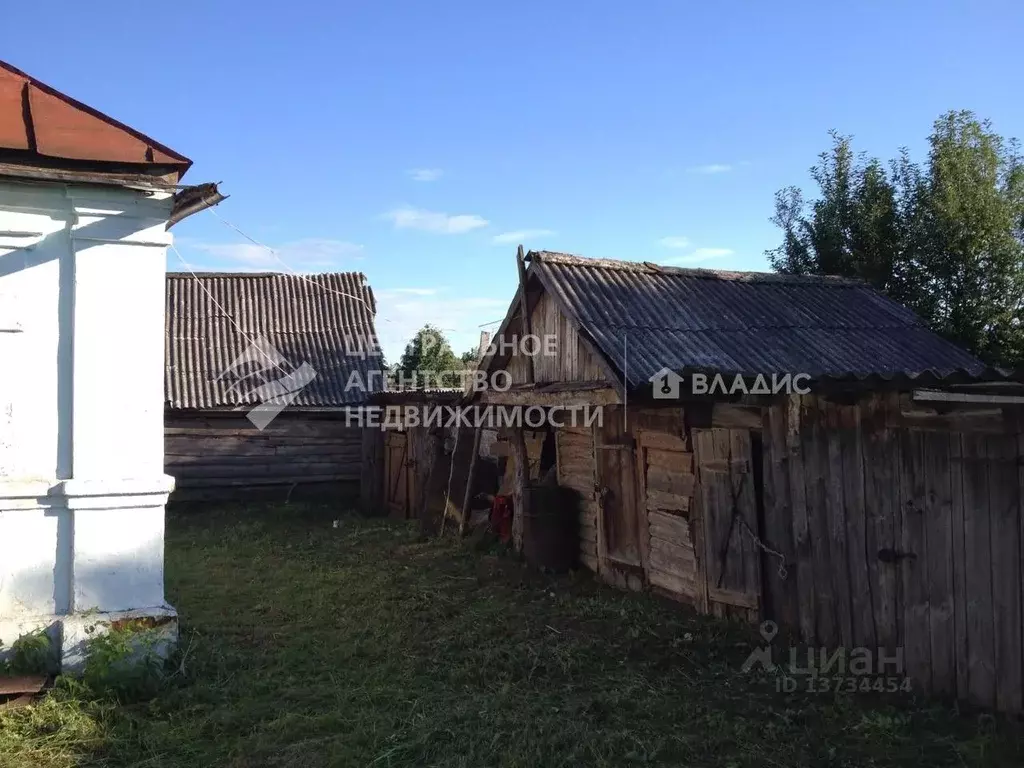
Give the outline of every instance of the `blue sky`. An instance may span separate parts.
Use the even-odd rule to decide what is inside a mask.
[[[932,121],[947,108],[969,108],[990,119],[1003,135],[1024,136],[1019,39],[1024,26],[1024,3],[1014,0],[809,2],[560,1],[480,2],[256,2],[176,0],[173,4],[98,1],[54,10],[41,27],[38,6],[22,3],[3,9],[5,30],[3,58],[40,79],[158,139],[196,161],[185,181],[220,181],[231,198],[218,208],[220,215],[279,253],[299,271],[358,270],[366,273],[379,299],[378,331],[392,360],[417,326],[429,321],[447,329],[457,353],[476,344],[480,324],[501,318],[515,289],[515,244],[582,254],[719,268],[767,269],[763,252],[779,239],[769,220],[775,189],[803,183],[831,128],[854,134],[857,148],[889,158],[904,144],[920,157]],[[202,269],[284,269],[207,212],[175,228],[182,255]]]

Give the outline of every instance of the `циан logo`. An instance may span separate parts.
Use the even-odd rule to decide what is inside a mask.
[[[257,399],[259,403],[247,411],[247,417],[260,432],[278,416],[318,374],[306,361],[296,368],[265,338],[259,335],[214,381],[219,381],[231,376],[235,380],[224,394],[237,391],[243,400]]]
[[[892,649],[860,647],[846,648],[789,647],[785,659],[774,660],[772,644],[779,633],[778,623],[767,619],[760,626],[760,632],[765,644],[756,648],[748,655],[741,668],[743,673],[773,676],[777,692],[792,693],[799,691],[811,693],[884,693],[909,692],[912,686],[905,672],[903,649],[899,647]]]

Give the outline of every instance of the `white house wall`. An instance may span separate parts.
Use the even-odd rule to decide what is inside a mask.
[[[73,196],[77,220],[70,229],[74,250],[74,412],[73,433],[74,478],[81,479],[109,477],[111,467],[118,467],[119,476],[136,478],[163,474],[164,296],[167,246],[171,237],[164,227],[170,212],[170,199],[126,206],[124,197]],[[130,441],[117,427],[130,423]]]
[[[60,393],[60,266],[70,255],[70,242],[66,234],[69,212],[67,199],[56,190],[43,191],[15,185],[0,185],[0,367],[0,477],[45,479],[58,476],[60,416],[70,417],[70,410],[58,408]],[[69,470],[70,448],[67,444],[66,463]],[[70,366],[70,356],[62,364]],[[68,368],[63,379],[68,380]]]
[[[83,622],[103,623],[124,616],[154,616],[166,626],[174,611],[165,605],[163,590],[164,505],[173,482],[163,474],[163,297],[170,195],[122,189],[0,182],[0,571],[0,655],[21,633],[47,626],[61,642],[64,662],[80,661]]]

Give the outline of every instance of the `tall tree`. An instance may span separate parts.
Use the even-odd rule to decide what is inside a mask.
[[[850,137],[832,132],[833,145],[810,171],[820,196],[808,205],[797,187],[777,192],[773,220],[783,232],[783,243],[767,253],[775,269],[792,274],[835,274],[863,279],[916,311],[937,333],[967,348],[989,363],[1016,366],[1024,361],[1024,166],[1015,142],[1005,140],[968,111],[945,113],[934,125],[926,167],[914,163],[905,149],[887,168],[879,160],[854,154]]]
[[[928,320],[937,331],[988,359],[1021,361],[1021,314],[1024,303],[1024,243],[1020,233],[1024,216],[1024,173],[1017,147],[994,132],[987,121],[979,121],[969,112],[949,112],[937,121],[930,141],[928,184],[920,202],[927,228],[924,234],[923,260],[929,287],[940,298],[930,302]]]
[[[783,245],[768,252],[774,269],[795,274],[832,274],[863,279],[884,290],[889,289],[894,278],[893,252],[899,249],[895,189],[881,163],[876,159],[855,155],[852,148],[852,138],[832,131],[833,147],[822,154],[810,173],[820,189],[820,197],[807,207],[800,189],[790,187],[776,194],[776,213],[771,220],[784,230]]]
[[[463,368],[460,360],[453,352],[445,335],[435,326],[428,324],[422,327],[406,346],[397,367],[397,372],[405,383],[418,382],[418,386],[459,386],[459,380],[455,373]]]

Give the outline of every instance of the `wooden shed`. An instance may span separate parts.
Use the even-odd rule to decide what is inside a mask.
[[[1020,387],[1009,373],[991,368],[927,330],[915,315],[862,283],[838,278],[696,270],[534,251],[521,260],[521,287],[495,339],[554,336],[555,354],[525,355],[518,344],[499,345],[481,365],[490,375],[507,370],[512,386],[478,392],[479,405],[563,409],[548,432],[556,445],[557,478],[586,496],[579,523],[580,562],[608,582],[633,589],[651,588],[712,614],[778,622],[791,639],[817,647],[882,649],[901,658],[916,688],[1010,711],[1022,710],[1024,639],[1021,490],[1024,477]],[[505,430],[517,460],[527,465],[528,443],[522,429]],[[516,518],[521,521],[530,477],[524,470],[516,493]],[[591,415],[572,425],[567,408],[588,408]]]
[[[262,497],[357,497],[362,457],[362,430],[347,418],[345,409],[365,403],[383,382],[374,325],[375,305],[373,293],[360,272],[305,275],[270,273],[172,273],[167,275],[165,355],[165,471],[177,481],[172,500]]]

